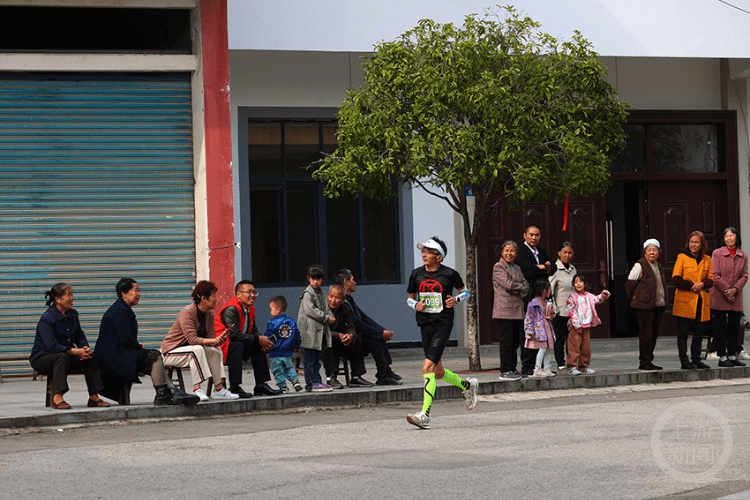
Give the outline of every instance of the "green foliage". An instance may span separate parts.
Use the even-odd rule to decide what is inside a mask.
[[[448,203],[461,213],[466,207],[461,202],[466,187],[472,187],[477,195],[477,209],[492,210],[479,203],[498,189],[516,206],[528,201],[560,200],[569,191],[573,197],[605,192],[609,184],[609,167],[612,153],[626,142],[622,126],[626,119],[628,105],[618,100],[615,89],[605,81],[606,72],[589,43],[577,31],[569,42],[561,42],[539,30],[539,24],[506,6],[504,20],[495,13],[467,16],[462,27],[425,20],[395,41],[381,43],[364,64],[365,80],[359,88],[349,91],[338,113],[338,150],[324,161],[314,175],[326,183],[326,196],[354,195],[382,199],[398,195],[393,183],[440,188],[449,194]]]

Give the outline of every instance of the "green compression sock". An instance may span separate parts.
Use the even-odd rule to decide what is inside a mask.
[[[448,369],[444,369],[445,374],[441,380],[445,381],[445,382],[458,387],[465,390],[469,389],[470,384],[466,381],[462,379],[456,374]]]
[[[436,388],[436,379],[434,373],[428,373],[423,375],[425,382],[423,394],[424,398],[422,411],[429,416],[430,409],[432,405],[435,392]]]

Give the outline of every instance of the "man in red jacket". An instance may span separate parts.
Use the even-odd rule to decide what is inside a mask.
[[[224,354],[224,360],[228,367],[229,383],[229,391],[243,398],[249,398],[253,395],[279,395],[281,391],[271,388],[267,383],[271,378],[267,360],[266,353],[274,344],[267,337],[260,335],[255,322],[255,310],[253,305],[258,294],[252,282],[248,280],[242,280],[235,286],[235,296],[220,309],[215,319],[215,331],[218,336],[229,330],[229,338],[221,347]],[[242,380],[242,362],[251,360],[255,381],[255,387],[252,395],[241,388]]]

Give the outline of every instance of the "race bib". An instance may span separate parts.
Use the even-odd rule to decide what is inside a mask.
[[[419,299],[425,304],[426,308],[421,312],[434,314],[439,313],[443,311],[443,305],[442,294],[439,292],[419,292]]]

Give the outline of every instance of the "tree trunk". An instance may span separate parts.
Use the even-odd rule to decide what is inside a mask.
[[[467,332],[469,367],[470,371],[481,371],[481,363],[479,346],[478,325],[477,291],[476,256],[476,245],[470,238],[466,243],[466,284],[470,292],[470,296],[467,303],[467,316],[468,328]]]

